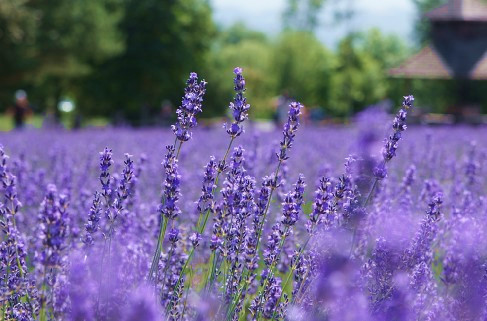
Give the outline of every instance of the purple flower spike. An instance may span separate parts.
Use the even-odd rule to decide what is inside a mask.
[[[180,106],[176,112],[177,114],[177,120],[176,124],[171,126],[173,132],[178,140],[182,142],[190,140],[192,136],[191,129],[197,126],[196,115],[202,111],[202,106],[203,98],[206,92],[206,86],[207,82],[203,80],[198,83],[198,76],[196,73],[192,72],[186,84],[185,93]]]
[[[283,133],[283,139],[280,143],[280,150],[277,154],[278,160],[283,161],[288,159],[287,152],[292,146],[295,136],[297,130],[299,126],[299,116],[301,112],[302,105],[298,102],[292,102],[289,107],[288,117],[287,121],[284,126]]]
[[[230,103],[229,107],[232,111],[232,115],[235,120],[229,126],[225,125],[226,130],[229,135],[235,138],[241,135],[243,131],[243,128],[241,124],[243,122],[248,118],[248,110],[250,109],[250,105],[248,104],[245,96],[244,95],[246,89],[245,86],[245,80],[242,74],[242,68],[236,67],[234,70],[235,75],[234,82],[234,89],[236,93],[233,102]]]

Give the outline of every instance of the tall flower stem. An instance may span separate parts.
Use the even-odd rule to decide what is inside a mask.
[[[160,228],[156,249],[153,258],[149,275],[149,279],[151,280],[155,280],[156,278],[156,271],[160,257],[163,242],[167,228],[168,221],[162,214],[161,216],[161,230]]]
[[[377,187],[379,180],[378,178],[375,178],[372,186],[364,203],[363,207],[366,207],[371,199],[376,187]],[[359,226],[355,225],[353,231],[352,239],[349,254],[349,258],[351,257],[355,246],[357,230]]]
[[[182,279],[184,272],[188,265],[191,261],[193,257],[195,249],[195,246],[192,246],[190,253],[187,258],[184,264],[179,276],[175,288],[175,292],[178,287]],[[202,235],[204,232],[208,219],[210,212],[209,208],[204,215],[203,225],[199,225],[200,219],[198,221],[196,228],[197,232]],[[222,160],[222,167],[224,167],[227,158],[232,145],[235,138],[233,135],[230,140],[229,144]],[[214,186],[212,190],[213,197],[217,189],[218,181],[219,177],[223,170],[219,170],[217,173]],[[167,311],[171,308],[171,304],[168,304]]]
[[[270,279],[274,276],[275,270],[276,265],[279,260],[284,244],[286,239],[289,234],[289,226],[286,226],[284,230],[283,236],[281,240],[277,251],[278,255],[273,259],[269,267],[269,274],[264,281],[263,285],[262,286],[262,292],[261,294],[263,295],[266,288]],[[238,296],[236,301],[235,299],[233,303],[233,304],[227,315],[227,320],[231,320],[233,313],[233,311],[238,303],[238,302],[240,298]],[[259,311],[257,318],[258,320],[260,316],[260,312]],[[247,287],[246,285],[244,291],[245,291]],[[243,291],[239,294],[242,295]],[[260,298],[261,301],[264,298]]]
[[[203,98],[206,92],[206,80],[199,81],[197,73],[191,72],[186,84],[185,92],[180,105],[176,112],[177,116],[177,121],[171,128],[175,136],[175,140],[173,146],[175,149],[178,139],[180,142],[175,159],[177,160],[179,156],[183,142],[190,140],[192,136],[191,129],[197,126],[196,115],[202,111],[202,104]],[[154,271],[156,271],[160,257],[165,236],[165,231],[167,227],[167,219],[165,219],[163,214],[159,228],[159,234],[157,243],[150,269],[149,280],[154,281]],[[163,207],[165,204],[165,199],[163,198],[161,203]]]
[[[200,220],[198,220],[198,223],[196,228],[198,232],[198,233],[203,234],[204,231],[209,217],[210,212],[209,208],[204,215],[203,223],[201,227],[200,224]],[[230,140],[229,144],[223,158],[222,162],[223,166],[225,163],[232,145],[236,137],[232,136]],[[215,194],[215,193],[217,189],[220,175],[223,171],[222,170],[218,170],[215,180],[214,188],[212,190],[212,194],[214,198]]]
[[[289,107],[288,118],[283,130],[283,138],[280,144],[280,149],[278,153],[276,153],[279,161],[274,174],[274,182],[272,182],[268,200],[263,215],[262,220],[260,223],[256,245],[256,255],[259,255],[259,246],[269,209],[274,191],[277,187],[277,183],[280,168],[283,161],[289,158],[287,154],[288,150],[292,147],[296,132],[299,126],[299,116],[301,112],[302,105],[298,102],[292,102]],[[240,299],[240,297],[248,285],[249,273],[246,273],[248,268],[244,268],[242,275],[246,275],[242,279],[243,283],[240,288],[230,307],[229,314],[233,314],[233,310]]]

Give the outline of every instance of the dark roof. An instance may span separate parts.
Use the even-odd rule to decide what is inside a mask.
[[[444,5],[432,10],[424,15],[432,21],[478,21],[487,22],[487,1],[483,0],[449,0],[449,2]]]
[[[390,70],[389,73],[391,76],[405,78],[415,78],[438,79],[448,79],[452,78],[452,73],[450,69],[437,52],[431,45],[424,48],[418,53],[410,58],[398,67]]]
[[[487,78],[487,52],[486,52],[476,65],[470,74],[470,78],[472,79],[479,80],[486,80]]]
[[[455,77],[454,73],[434,47],[435,46],[429,45],[421,50],[421,51],[407,60],[398,67],[389,70],[389,75],[400,78],[412,78],[435,79],[450,79]],[[487,51],[484,54],[468,73],[464,77],[475,80],[487,80]]]

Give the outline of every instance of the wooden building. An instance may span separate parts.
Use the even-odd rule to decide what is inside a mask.
[[[409,79],[451,79],[458,82],[459,100],[456,104],[455,113],[464,113],[467,107],[476,104],[469,99],[468,91],[476,80],[487,80],[487,0],[450,0],[447,4],[432,10],[425,15],[429,20],[431,25],[430,32],[430,43],[418,53],[407,60],[400,66],[390,70],[390,76]]]

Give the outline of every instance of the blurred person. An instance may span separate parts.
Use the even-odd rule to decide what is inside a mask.
[[[160,122],[162,126],[166,127],[170,125],[172,123],[173,119],[173,107],[172,103],[168,100],[167,99],[163,101],[162,101],[161,105],[160,114],[159,113],[160,118]]]
[[[22,129],[24,126],[27,118],[31,113],[31,108],[29,102],[27,98],[27,93],[23,90],[17,90],[15,93],[15,102],[12,109],[14,124],[15,129]]]
[[[289,94],[288,90],[284,90],[278,98],[277,97],[275,116],[275,120],[278,126],[279,127],[283,127],[282,126],[285,122],[287,119],[287,112],[288,114],[289,105],[292,101],[292,99]]]
[[[292,99],[289,94],[288,90],[283,90],[280,96],[278,96],[275,102],[275,110],[273,119],[277,127],[280,128],[286,122],[289,109],[289,105],[292,101]]]
[[[42,125],[42,128],[45,129],[50,129],[57,128],[59,127],[59,123],[58,123],[55,110],[52,108],[47,108],[47,109],[44,114]]]

